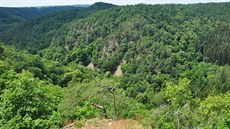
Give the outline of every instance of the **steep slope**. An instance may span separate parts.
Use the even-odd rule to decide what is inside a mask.
[[[196,51],[196,45],[201,44],[200,37],[210,32],[221,22],[226,22],[230,17],[228,13],[220,14],[221,10],[230,11],[228,7],[230,3],[210,4],[184,5],[142,5],[122,7],[114,8],[96,13],[84,19],[76,20],[69,24],[63,26],[62,31],[53,39],[51,47],[45,51],[41,52],[41,54],[49,59],[57,60],[67,64],[70,62],[74,61],[78,63],[80,62],[87,66],[91,62],[104,71],[109,71],[113,72],[116,68],[123,60],[128,61],[123,66],[125,73],[133,74],[142,72],[147,73],[154,73],[159,72],[166,73],[170,73],[176,76],[178,72],[176,69],[181,68],[188,69],[184,67],[185,63],[194,60],[202,60],[200,56]],[[145,64],[142,66],[139,64]]]

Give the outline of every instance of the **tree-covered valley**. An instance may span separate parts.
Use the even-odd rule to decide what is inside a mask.
[[[51,7],[42,13],[22,11],[23,12],[12,13],[12,9],[0,8],[0,129],[44,129],[48,128],[57,129],[74,122],[96,118],[107,119],[133,119],[142,124],[144,128],[153,128],[182,129],[186,128],[219,129],[225,129],[230,128],[230,42],[229,34],[230,26],[230,2],[222,3],[190,4],[185,5],[175,4],[151,5],[140,4],[136,5],[118,6],[105,3],[96,3],[88,7],[55,7]]]

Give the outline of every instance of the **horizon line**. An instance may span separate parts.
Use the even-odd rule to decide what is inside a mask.
[[[137,5],[141,4],[150,5],[165,5],[169,4],[180,5],[184,5],[199,4],[217,3],[229,3],[230,1],[226,1],[224,2],[202,2],[186,3],[175,3],[171,2],[167,3],[154,3],[156,4],[150,3],[144,3],[128,4],[116,4],[105,2],[96,2],[92,4],[57,4],[39,5],[23,6],[1,6],[0,4],[0,8],[41,8],[45,7],[43,8],[48,7],[57,7],[72,6],[90,6],[96,3],[102,3],[111,4],[119,6]]]

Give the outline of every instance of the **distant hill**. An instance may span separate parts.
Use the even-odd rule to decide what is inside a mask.
[[[116,5],[108,3],[101,2],[97,2],[90,6],[90,8],[94,9],[92,8],[97,8],[97,9],[101,8],[105,9],[106,8],[116,7]]]
[[[21,17],[15,19],[21,19],[25,21],[23,22],[14,27],[8,27],[7,30],[2,30],[5,32],[0,33],[0,39],[5,42],[9,44],[15,43],[14,45],[22,49],[28,49],[33,53],[37,51],[48,47],[50,44],[54,34],[59,32],[59,28],[65,24],[69,23],[70,21],[79,19],[84,18],[91,14],[101,10],[107,9],[113,7],[115,7],[115,5],[103,3],[96,3],[88,7],[86,6],[87,5],[83,6],[88,8],[77,9],[73,6],[67,7],[62,7],[63,11],[61,11],[57,6],[58,11],[54,12],[55,7],[47,8],[48,9],[52,10],[52,13],[51,11],[47,14],[39,17],[27,20],[25,20]],[[65,10],[63,9],[66,8]]]
[[[22,8],[4,7],[0,7],[0,32],[5,30],[6,29],[7,29],[13,25],[26,21],[28,19],[29,19],[41,16],[46,14],[49,13],[60,11],[69,10],[76,10],[88,7],[87,5],[75,5],[73,6],[63,6],[39,7],[26,7]]]

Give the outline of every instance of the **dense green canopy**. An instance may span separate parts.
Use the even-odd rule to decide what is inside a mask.
[[[229,30],[230,12],[230,3],[218,3],[177,5],[173,4],[161,5],[146,5],[142,4],[130,6],[116,6],[104,3],[97,3],[89,7],[78,10],[68,10],[50,13],[45,15],[30,19],[21,18],[2,12],[9,19],[14,18],[20,21],[17,25],[7,25],[7,30],[0,31],[0,74],[0,128],[13,128],[17,129],[32,128],[59,128],[72,121],[98,117],[113,118],[131,118],[137,120],[147,127],[158,128],[230,128],[230,122],[230,58],[229,54],[230,46]]]

